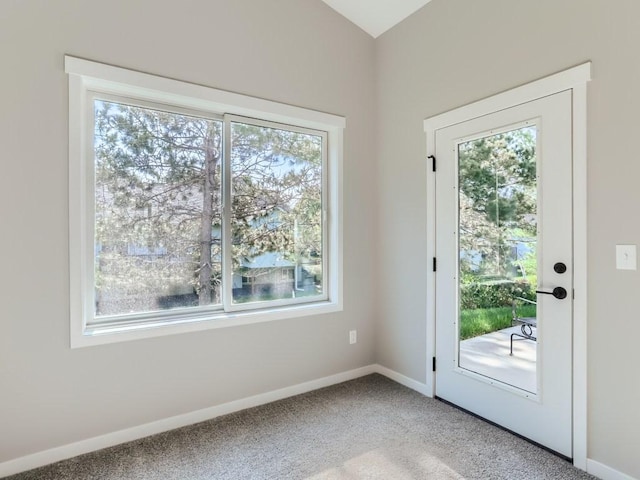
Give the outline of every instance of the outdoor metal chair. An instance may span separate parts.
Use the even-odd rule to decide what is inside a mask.
[[[537,302],[521,297],[515,297],[512,303],[512,325],[520,324],[520,333],[513,332],[510,336],[510,355],[513,356],[513,347],[514,337],[521,337],[514,340],[528,340],[537,341],[537,338],[534,334],[534,329],[537,325],[537,317],[520,317],[518,314],[518,303],[520,302],[537,305]]]

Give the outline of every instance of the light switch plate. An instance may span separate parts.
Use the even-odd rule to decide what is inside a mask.
[[[616,268],[620,270],[636,270],[637,266],[636,245],[616,245]]]

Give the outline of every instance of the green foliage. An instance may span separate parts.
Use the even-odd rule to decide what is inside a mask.
[[[320,137],[296,132],[233,122],[232,127],[232,183],[233,191],[232,222],[233,252],[234,266],[238,266],[242,259],[256,256],[268,252],[279,252],[286,258],[293,261],[309,257],[322,251],[321,215],[322,155]]]
[[[459,148],[460,188],[472,201],[474,210],[487,216],[488,220],[497,226],[521,227],[526,225],[521,217],[535,210],[535,185],[536,175],[535,152],[535,129],[524,128],[504,133],[482,138],[461,144]]]
[[[518,244],[518,238],[536,238],[536,189],[535,128],[526,127],[461,143],[458,148],[460,197],[460,250],[466,254],[461,257],[461,271],[507,276],[514,268],[513,247]]]
[[[498,308],[482,308],[478,309],[462,310],[460,314],[460,339],[463,340],[507,328],[511,326],[512,318],[512,311],[511,307],[502,307]],[[519,315],[525,317],[536,317],[536,305],[525,305],[519,308]]]
[[[221,223],[220,196],[208,192],[220,192],[221,122],[104,101],[95,101],[95,135],[96,243],[99,247],[96,258],[96,308],[98,314],[120,313],[156,309],[150,299],[162,296],[206,294],[208,304],[219,300],[220,262],[220,238],[208,237],[207,259],[203,259],[201,244],[203,215],[209,225]],[[199,274],[205,267],[207,272],[201,280]]]
[[[172,297],[178,304],[181,294],[185,299],[185,306],[192,304],[194,294],[202,306],[221,302],[222,216],[222,121],[98,100],[95,102],[96,268],[97,314],[123,313],[156,309],[155,299],[162,295]],[[232,122],[231,139],[232,211],[233,270],[240,270],[245,261],[268,252],[276,252],[284,259],[313,267],[321,265],[322,239],[322,143],[320,137],[292,131]]]
[[[493,282],[473,283],[462,285],[460,289],[460,307],[462,310],[475,309],[481,309],[510,306],[516,297],[524,298],[535,301],[535,289],[531,284],[523,282],[499,281]]]
[[[537,250],[533,249],[528,252],[522,260],[520,260],[520,264],[522,269],[522,273],[527,282],[533,285],[537,285],[537,258],[536,251]]]

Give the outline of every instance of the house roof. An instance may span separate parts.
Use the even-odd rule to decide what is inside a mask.
[[[295,263],[287,260],[283,258],[282,254],[274,252],[267,252],[249,260],[245,260],[241,263],[243,267],[251,269],[261,269],[279,267],[294,267]]]

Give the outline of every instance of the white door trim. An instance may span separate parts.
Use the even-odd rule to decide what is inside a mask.
[[[591,80],[591,61],[583,64],[490,97],[426,119],[423,124],[427,139],[427,156],[435,155],[435,136],[438,129],[442,128],[567,90],[572,90],[573,178],[573,242],[574,264],[573,373],[573,399],[572,403],[573,417],[573,460],[575,467],[587,470],[587,82]],[[426,298],[427,302],[426,322],[428,371],[425,381],[427,392],[435,396],[435,372],[431,372],[431,360],[435,355],[435,275],[429,263],[426,269],[428,273]],[[435,173],[429,167],[427,178],[427,240],[426,251],[429,262],[435,255],[436,236]]]

